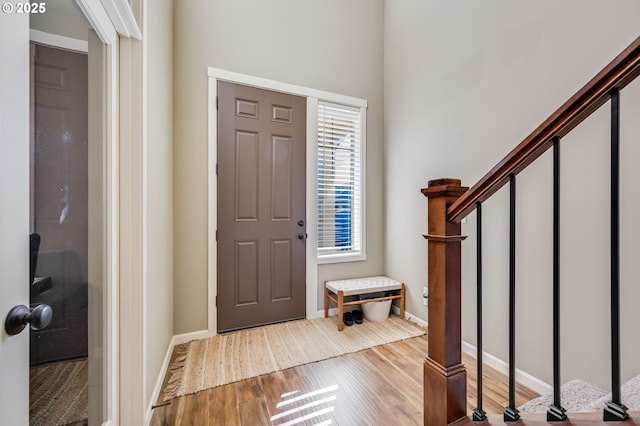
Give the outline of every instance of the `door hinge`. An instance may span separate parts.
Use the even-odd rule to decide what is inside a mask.
[[[216,110],[220,109],[219,108],[219,99],[220,98],[216,97]]]
[[[217,177],[218,174],[218,163],[216,163],[215,168],[215,173]]]
[[[215,240],[217,243],[218,239],[218,232],[216,229],[215,234]]]
[[[218,304],[218,297],[216,294],[215,301],[215,305],[217,308]]]

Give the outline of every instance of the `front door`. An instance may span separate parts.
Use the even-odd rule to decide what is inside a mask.
[[[217,324],[220,332],[301,318],[305,317],[306,259],[306,98],[224,82],[218,82],[218,193]]]

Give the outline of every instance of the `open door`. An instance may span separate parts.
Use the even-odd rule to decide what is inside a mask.
[[[0,340],[0,411],[3,424],[28,425],[28,404],[29,332],[24,332],[11,336],[5,329],[5,319],[13,306],[29,306],[29,220],[29,51],[28,47],[29,33],[29,20],[27,15],[2,13],[0,17],[0,53],[4,65],[0,69],[0,298],[0,316],[3,325]]]
[[[47,291],[47,283],[35,277],[41,275],[38,270],[30,271],[30,235],[33,231],[33,213],[30,209],[30,194],[34,194],[34,188],[30,186],[30,165],[33,161],[30,145],[30,56],[29,41],[35,37],[40,44],[56,46],[58,42],[67,43],[71,38],[55,33],[49,24],[36,29],[33,17],[4,8],[0,18],[0,53],[3,65],[0,69],[0,326],[0,423],[19,426],[30,424],[30,374],[30,325],[48,322],[49,310],[39,310],[30,318],[30,310],[44,301],[38,299],[30,307],[30,295],[32,288],[41,298]],[[96,308],[83,315],[85,342],[80,343],[81,351],[58,352],[57,359],[83,357],[88,361],[88,424],[107,424],[118,421],[117,388],[117,346],[118,331],[115,326],[118,312],[117,292],[113,282],[117,269],[113,259],[118,255],[113,222],[117,220],[117,189],[111,182],[118,169],[115,119],[117,112],[118,35],[100,2],[80,2],[82,10],[71,0],[61,0],[45,4],[49,13],[38,17],[45,20],[55,15],[63,28],[70,21],[63,17],[70,11],[90,18],[86,47],[94,52],[88,58],[89,81],[88,106],[88,146],[85,155],[88,169],[84,179],[87,185],[87,216],[84,226],[91,230],[80,244],[88,248],[87,258],[77,270],[86,295],[80,298]],[[64,264],[68,271],[74,262],[69,255],[59,263],[54,253],[50,259],[38,258],[38,264]],[[53,86],[65,81],[52,79],[56,71],[54,66],[42,81]],[[7,318],[14,307],[19,307],[17,320],[11,321],[7,332]],[[39,256],[46,250],[46,242],[41,241]],[[66,305],[67,313],[74,315],[74,307]],[[58,320],[54,311],[50,324]],[[55,268],[44,275],[55,275]]]

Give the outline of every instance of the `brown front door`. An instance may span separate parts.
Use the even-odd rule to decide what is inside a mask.
[[[218,332],[227,331],[305,317],[306,233],[306,98],[223,82],[218,82],[218,203],[217,310]]]

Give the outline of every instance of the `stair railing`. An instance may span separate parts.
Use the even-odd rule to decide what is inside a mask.
[[[471,188],[463,187],[459,179],[438,179],[430,181],[421,191],[428,199],[428,276],[429,295],[428,328],[429,341],[428,354],[424,362],[424,425],[442,425],[451,423],[466,416],[467,399],[466,388],[466,370],[461,361],[461,245],[465,237],[461,235],[461,220],[476,209],[477,217],[477,273],[477,321],[478,405],[472,417],[475,422],[487,419],[482,406],[482,252],[481,205],[508,182],[510,191],[509,322],[509,403],[503,414],[504,421],[515,421],[520,417],[515,405],[515,252],[516,226],[515,215],[516,175],[549,149],[553,148],[553,391],[553,402],[547,413],[547,421],[561,421],[567,419],[560,397],[560,347],[559,330],[560,308],[559,256],[560,178],[560,143],[562,138],[600,107],[610,100],[611,107],[611,359],[612,401],[604,408],[604,421],[625,420],[628,416],[626,407],[621,403],[620,390],[619,229],[619,92],[640,75],[640,36],[628,47],[527,137]]]

